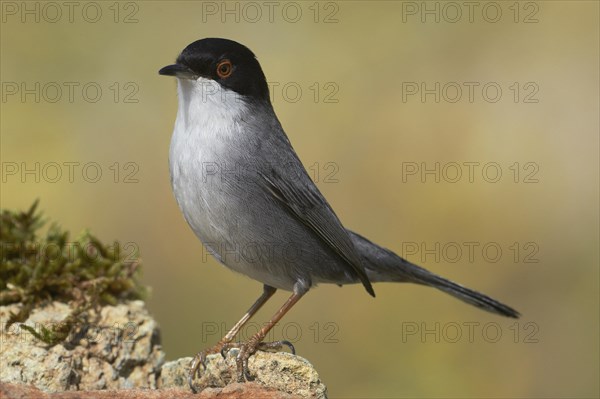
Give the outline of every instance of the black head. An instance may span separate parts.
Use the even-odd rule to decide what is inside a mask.
[[[176,63],[160,69],[159,74],[177,77],[183,79],[196,79],[200,77],[211,79],[217,82],[224,87],[246,96],[259,100],[268,100],[269,96],[268,87],[264,74],[254,54],[246,47],[232,40],[217,38],[206,38],[194,42],[187,46],[177,58]]]

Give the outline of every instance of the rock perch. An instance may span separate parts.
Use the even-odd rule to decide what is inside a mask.
[[[165,355],[162,350],[158,325],[146,310],[143,301],[135,300],[112,306],[104,306],[98,312],[90,311],[82,316],[82,322],[62,344],[51,346],[44,344],[15,322],[7,331],[5,328],[11,313],[17,313],[21,304],[0,306],[0,398],[82,399],[87,398],[212,398],[326,398],[326,388],[313,366],[306,360],[288,353],[256,353],[248,362],[257,379],[252,383],[236,384],[235,349],[230,351],[225,360],[219,355],[209,356],[206,369],[195,383],[205,389],[198,395],[192,395],[187,386],[187,372],[191,358],[184,358],[165,363]],[[65,319],[71,310],[68,305],[61,302],[51,302],[32,311],[25,324],[37,330],[43,325],[47,328]]]

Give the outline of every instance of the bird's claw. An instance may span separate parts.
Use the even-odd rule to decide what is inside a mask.
[[[282,340],[280,341],[266,342],[262,342],[259,344],[257,349],[260,350],[264,351],[273,350],[277,351],[281,350],[284,345],[288,347],[293,355],[296,355],[295,348],[291,342],[286,340]]]
[[[239,348],[240,343],[227,343],[223,345],[220,351],[220,353],[223,359],[225,359],[228,351],[233,348]]]
[[[229,350],[236,348],[240,350],[236,357],[236,363],[238,374],[237,382],[252,381],[256,378],[250,374],[248,364],[248,360],[257,350],[266,351],[278,351],[284,346],[289,347],[291,353],[295,355],[295,349],[293,345],[290,341],[285,340],[269,342],[257,342],[254,338],[246,342],[228,343],[219,343],[214,347],[198,353],[193,359],[190,365],[190,369],[188,375],[188,384],[190,388],[194,393],[198,392],[193,383],[195,378],[200,378],[201,368],[206,369],[206,363],[208,354],[219,353],[225,359]]]
[[[206,363],[208,354],[220,353],[224,344],[220,343],[213,347],[198,353],[195,355],[190,364],[190,369],[188,373],[188,384],[193,393],[198,393],[198,391],[194,385],[193,380],[200,377],[200,370],[202,367],[206,371]]]
[[[200,368],[203,367],[206,369],[206,355],[204,351],[197,354],[194,357],[190,365],[190,369],[188,375],[188,384],[193,393],[197,393],[198,392],[193,383],[193,379],[200,376]]]
[[[295,349],[292,343],[286,340],[267,342],[256,342],[252,339],[246,342],[228,343],[223,345],[220,352],[223,358],[225,358],[228,351],[235,348],[240,349],[236,357],[236,362],[238,374],[238,382],[252,381],[256,378],[250,374],[248,363],[250,357],[258,350],[265,351],[280,350],[284,345],[290,348],[291,353],[295,355]]]

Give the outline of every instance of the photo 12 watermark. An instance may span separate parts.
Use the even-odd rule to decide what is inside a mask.
[[[138,253],[140,252],[138,243],[132,241],[121,243],[116,241],[105,248],[101,248],[96,241],[83,242],[79,241],[70,241],[58,243],[45,241],[23,242],[12,242],[4,241],[0,243],[0,252],[4,257],[19,258],[29,263],[42,264],[49,264],[55,261],[74,263],[80,260],[90,263],[97,261],[101,261],[108,256],[112,258],[119,259],[120,264],[138,267],[139,263]]]
[[[423,162],[408,161],[401,163],[401,177],[402,183],[453,183],[465,183],[469,184],[480,183],[491,183],[510,182],[516,184],[533,184],[540,183],[540,166],[537,162],[531,161],[516,162],[478,161]]]
[[[308,261],[314,263],[319,264],[326,268],[328,263],[334,263],[338,260],[334,257],[330,257],[327,252],[316,251],[308,252],[305,249],[306,243],[284,239],[276,241],[268,241],[266,240],[230,243],[224,242],[204,242],[202,246],[201,259],[202,263],[206,263],[215,258],[223,263],[233,265],[252,265],[271,264],[275,262],[288,267],[304,263]],[[236,218],[235,223],[239,221]]]
[[[446,242],[438,241],[433,242],[417,241],[403,241],[401,244],[400,255],[405,258],[410,259],[417,260],[422,263],[436,263],[453,264],[457,263],[466,264],[474,264],[508,262],[519,264],[536,264],[540,262],[540,246],[538,242],[532,241],[502,243],[495,241],[464,241],[460,242],[450,241]]]
[[[338,163],[334,161],[314,161],[309,164],[305,165],[305,170],[299,168],[295,162],[291,162],[283,165],[272,164],[267,160],[259,159],[255,162],[229,162],[221,160],[207,161],[198,162],[197,168],[202,183],[219,185],[224,183],[235,184],[242,182],[252,182],[264,179],[261,171],[269,169],[276,169],[288,181],[302,181],[308,177],[315,183],[330,184],[339,183],[339,177],[340,167]]]
[[[17,342],[24,343],[39,343],[39,337],[43,335],[44,331],[59,331],[70,330],[69,336],[65,337],[64,342],[78,342],[84,340],[91,344],[104,345],[110,344],[111,346],[120,345],[134,345],[139,339],[139,327],[137,323],[133,322],[123,323],[125,324],[115,323],[111,326],[105,325],[100,325],[89,323],[75,323],[75,325],[67,325],[63,322],[31,323],[13,323],[9,324],[6,320],[0,323],[0,342],[5,345]]]
[[[116,103],[129,104],[136,104],[140,102],[139,97],[139,87],[138,83],[130,81],[126,82],[97,82],[93,81],[83,82],[72,81],[66,82],[48,82],[2,81],[1,86],[1,95],[2,103],[71,103],[80,102],[93,104],[105,101]]]
[[[140,168],[138,163],[130,161],[105,164],[94,161],[72,161],[26,162],[6,161],[0,163],[0,174],[2,183],[58,183],[97,183],[102,182],[123,183],[128,184],[141,182],[138,173]]]
[[[44,23],[51,24],[66,23],[70,24],[79,23],[95,24],[100,22],[107,21],[117,24],[138,24],[140,14],[140,3],[135,1],[1,1],[2,24],[13,24],[17,23],[26,24],[39,24]]]
[[[207,23],[211,22],[256,24],[261,23],[283,23],[294,24],[304,21],[320,24],[336,24],[340,22],[340,10],[343,2],[322,1],[202,1],[201,6],[201,23]]]
[[[43,23],[51,24],[66,23],[70,24],[77,23],[83,23],[94,24],[107,21],[117,24],[135,24],[139,22],[140,12],[140,3],[132,1],[1,1],[0,6],[2,24],[13,24],[17,23],[28,24],[34,23],[38,24]]]
[[[411,81],[409,82],[402,82],[401,86],[402,100],[403,103],[413,102],[430,103],[486,103],[491,104],[503,101],[509,101],[514,103],[531,104],[536,104],[540,102],[539,94],[540,90],[540,85],[534,81],[517,82],[519,81],[506,82],[486,81],[487,82],[471,81],[452,81],[448,82],[432,81]]]
[[[471,343],[480,342],[493,344],[498,343],[531,344],[540,343],[539,332],[540,329],[538,324],[530,321],[526,322],[516,321],[509,325],[504,325],[497,322],[484,322],[473,321],[427,322],[405,321],[401,323],[401,343]]]
[[[285,340],[294,343],[304,340],[308,340],[313,343],[332,344],[336,344],[340,342],[340,329],[337,323],[330,321],[321,322],[317,321],[307,324],[303,324],[292,321],[287,322],[276,323],[266,336],[265,341]],[[201,339],[203,343],[215,341],[226,335],[233,326],[221,321],[203,321],[201,327]],[[249,339],[264,327],[266,323],[262,324],[250,321],[243,326],[240,330],[236,339],[240,341],[245,341]]]
[[[447,23],[451,24],[462,23],[484,23],[493,24],[503,22],[530,24],[540,23],[540,3],[532,1],[417,1],[402,1],[401,23]]]
[[[287,103],[291,104],[302,103],[337,104],[340,100],[339,96],[340,88],[339,84],[333,81],[319,82],[301,82],[289,81],[285,82],[273,81],[267,82],[270,99],[273,104],[282,103]],[[200,80],[196,84],[200,85],[200,101],[203,103],[219,103],[224,104],[243,103],[244,99],[237,93],[231,90],[225,90],[213,81]]]

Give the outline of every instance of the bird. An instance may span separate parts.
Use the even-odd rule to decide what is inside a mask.
[[[465,302],[498,315],[514,318],[521,316],[516,310],[490,297],[441,277],[405,259],[393,252],[346,228],[310,177],[292,146],[273,108],[265,74],[254,53],[247,47],[235,41],[222,38],[204,38],[189,44],[177,57],[175,63],[161,68],[158,74],[175,77],[177,81],[178,107],[169,150],[169,164],[171,185],[177,203],[186,221],[208,251],[222,264],[263,284],[262,293],[240,320],[217,344],[198,353],[191,362],[188,378],[189,387],[195,392],[194,379],[199,376],[209,354],[225,353],[236,346],[239,350],[236,356],[237,379],[240,383],[254,378],[248,367],[248,359],[258,350],[279,350],[286,346],[295,354],[294,346],[288,341],[263,342],[270,329],[311,289],[320,284],[362,284],[367,293],[375,297],[373,284],[380,282],[409,282],[436,288]],[[263,328],[245,342],[232,342],[240,329],[279,289],[292,292],[287,300]]]

